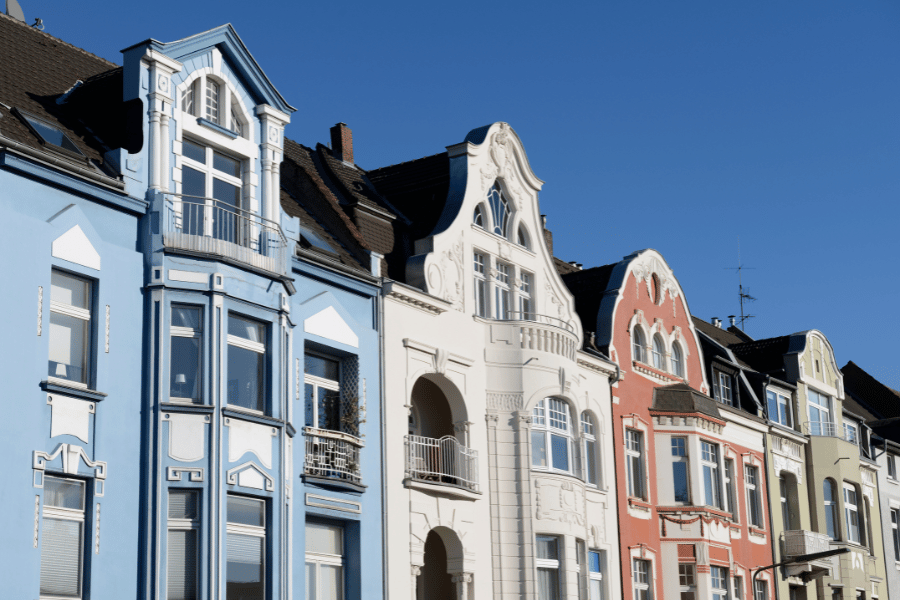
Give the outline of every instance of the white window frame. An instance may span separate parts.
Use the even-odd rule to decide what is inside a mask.
[[[726,456],[724,462],[724,477],[726,501],[726,511],[730,513],[734,522],[740,522],[739,515],[739,511],[735,489],[736,478],[735,467],[735,460]]]
[[[224,106],[222,90],[223,84],[207,76],[204,80],[204,117],[211,122],[220,125],[223,114],[227,114]]]
[[[533,409],[532,442],[540,435],[544,436],[547,461],[547,466],[534,465],[534,453],[532,453],[532,468],[558,473],[571,474],[575,473],[573,445],[573,432],[574,426],[571,407],[565,400],[553,397],[548,397],[541,400]],[[567,454],[567,470],[555,468],[552,444],[554,436],[564,438],[566,442]]]
[[[830,519],[833,527],[834,536],[831,538],[836,541],[841,539],[840,524],[840,520],[838,512],[840,495],[844,492],[838,490],[838,487],[833,479],[826,477],[823,481],[823,504],[826,514],[826,535],[828,535],[827,526]],[[825,499],[824,488],[826,485],[830,487],[832,499],[830,500]]]
[[[337,555],[328,553],[305,551],[305,565],[312,565],[315,570],[315,581],[318,585],[323,580],[320,574],[322,566],[340,567],[340,577],[341,587],[338,600],[346,598],[345,580],[346,578],[346,567],[344,558],[346,554],[345,530],[343,526],[338,525],[328,524],[328,525],[340,528],[341,552]],[[318,595],[320,589],[317,584],[316,590],[317,594],[315,598],[308,598],[305,600],[319,600]]]
[[[815,435],[832,435],[833,415],[831,397],[808,388],[807,393],[808,410],[807,412],[810,430],[810,434]],[[824,415],[825,419],[812,419],[812,409],[817,410],[820,417]]]
[[[896,562],[900,562],[900,509],[891,507],[890,509],[892,540],[894,550],[895,560]]]
[[[84,360],[84,381],[78,381],[56,376],[58,373],[49,373],[49,363],[48,366],[48,381],[59,383],[66,386],[88,389],[92,382],[94,364],[93,355],[93,332],[92,319],[94,304],[94,281],[80,275],[53,268],[51,272],[51,289],[50,312],[76,319],[85,322],[85,336],[83,352]],[[78,307],[53,300],[52,287],[53,274],[57,274],[86,283],[86,300],[87,308]],[[57,362],[57,369],[63,365]],[[50,340],[52,352],[52,336]],[[51,323],[51,336],[53,327]]]
[[[261,326],[262,335],[264,341],[261,343],[230,334],[227,335],[227,345],[251,351],[263,355],[263,367],[261,379],[259,382],[260,388],[259,392],[261,397],[263,408],[262,410],[253,409],[230,403],[230,398],[227,397],[228,391],[226,388],[226,400],[228,407],[259,414],[264,414],[268,412],[267,406],[268,402],[266,387],[266,379],[268,374],[267,353],[268,328],[266,323],[237,313],[233,314],[229,312],[228,317],[229,320],[233,317],[253,322]],[[229,362],[226,356],[226,367]],[[226,322],[226,332],[228,326]]]
[[[768,600],[768,582],[764,580],[755,580],[754,587],[754,600]]]
[[[520,313],[520,319],[525,320],[529,320],[534,318],[534,302],[532,294],[532,290],[534,285],[534,275],[521,269],[519,277],[520,281],[518,297],[518,309]]]
[[[190,494],[194,495],[195,499],[196,514],[194,518],[174,518],[169,515],[167,518],[167,529],[169,534],[174,531],[193,531],[195,537],[196,549],[194,560],[196,583],[195,581],[194,599],[200,598],[199,588],[200,576],[200,514],[201,510],[200,505],[200,490],[180,488],[170,488],[168,492],[168,499],[170,503],[173,492]],[[167,576],[166,587],[168,597],[168,577],[171,575],[170,570],[171,563],[170,561],[171,555],[167,555]],[[167,538],[167,554],[170,550],[171,546],[171,534]]]
[[[517,232],[516,243],[521,247],[527,250],[531,250],[530,236],[527,229],[524,225],[520,223],[517,227]]]
[[[308,355],[327,360],[338,362],[338,380],[332,380],[322,377],[304,373],[304,384],[308,384],[313,386],[312,406],[313,408],[313,423],[312,427],[318,428],[319,419],[318,408],[318,389],[321,388],[331,391],[341,392],[340,384],[342,364],[340,360],[336,357],[307,350],[304,353],[304,358]],[[306,393],[304,389],[304,398]]]
[[[729,584],[730,580],[728,567],[714,566],[710,567],[710,576],[712,600],[729,600],[730,596],[729,591]]]
[[[678,377],[684,379],[685,377],[685,369],[684,354],[679,343],[677,342],[673,342],[671,359],[672,373]]]
[[[732,375],[720,371],[715,371],[716,376],[714,388],[715,398],[719,402],[733,406],[733,394]]]
[[[680,598],[684,600],[696,598],[696,571],[694,563],[678,563],[678,571]]]
[[[169,360],[170,370],[174,369],[174,363],[172,338],[179,337],[199,340],[198,347],[198,380],[197,384],[198,398],[192,398],[173,395],[171,383],[169,389],[169,401],[174,403],[203,404],[203,351],[204,347],[203,338],[203,326],[204,312],[202,306],[174,303],[169,306],[170,322],[170,337]],[[198,323],[199,329],[171,325],[174,308],[184,308],[198,311],[199,315]]]
[[[657,333],[652,336],[651,344],[652,352],[652,366],[659,371],[667,371],[666,350],[666,346],[659,333]]]
[[[897,470],[896,463],[896,459],[895,455],[891,454],[886,454],[887,474],[887,478],[894,481],[898,480]]]
[[[673,502],[679,504],[687,505],[691,504],[690,473],[690,464],[688,448],[688,439],[683,436],[671,436],[670,441],[672,466],[673,488]],[[684,464],[684,486],[687,492],[687,498],[682,499],[678,499],[676,490],[677,486],[676,469],[677,464]]]
[[[514,215],[513,207],[503,190],[503,186],[498,178],[488,189],[486,199],[486,205],[488,206],[491,216],[490,232],[505,239],[509,239],[511,227]],[[495,190],[497,194],[497,207],[502,207],[505,213],[498,223],[498,215],[492,200]]]
[[[735,574],[732,578],[733,583],[734,597],[735,600],[743,600],[744,595],[743,584],[743,576]]]
[[[181,157],[182,183],[184,179],[183,169],[187,167],[199,172],[204,175],[204,198],[206,206],[206,214],[204,220],[204,236],[212,236],[213,219],[210,213],[213,209],[215,200],[213,196],[214,179],[218,179],[239,189],[238,204],[235,208],[239,211],[245,210],[245,204],[243,179],[247,166],[246,160],[242,157],[219,149],[206,140],[190,137],[185,137],[182,143],[187,142],[204,148],[205,163],[201,163],[182,152]],[[224,157],[237,162],[240,166],[240,175],[236,176],[217,169],[213,166],[215,153],[219,153]],[[189,196],[193,198],[199,197]]]
[[[48,520],[72,521],[80,523],[80,539],[77,545],[78,551],[78,596],[61,596],[40,594],[41,600],[55,600],[59,598],[70,600],[82,598],[84,587],[84,566],[86,514],[88,499],[86,482],[82,480],[64,477],[51,476],[44,474],[44,485],[46,490],[46,480],[51,479],[78,483],[81,487],[81,499],[82,509],[80,510],[49,506],[45,497],[41,521],[42,540],[41,555],[41,570],[43,570],[43,564],[45,548],[45,544],[48,544],[47,536],[42,533],[46,531]]]
[[[510,317],[509,313],[513,309],[512,300],[512,291],[511,280],[514,270],[512,265],[502,262],[496,260],[495,269],[495,275],[493,283],[494,291],[494,306],[495,318],[498,320],[506,320]]]
[[[844,435],[844,439],[849,442],[855,445],[859,445],[859,430],[858,426],[854,423],[846,420],[845,419],[843,423]]]
[[[263,593],[261,597],[265,598],[267,591],[267,554],[266,549],[267,527],[268,522],[267,517],[267,508],[265,499],[233,494],[227,494],[227,496],[260,502],[262,506],[262,526],[254,526],[232,522],[228,521],[227,508],[227,498],[226,501],[226,560],[225,577],[227,583],[227,537],[230,535],[238,535],[259,538],[262,540],[261,549],[261,573]]]
[[[764,529],[763,521],[762,496],[760,473],[759,467],[751,464],[744,464],[745,497],[747,504],[748,522],[749,526],[759,529]]]
[[[478,251],[473,252],[473,264],[475,315],[484,318],[489,318],[490,313],[490,309],[486,271],[489,265],[488,259],[488,255]]]
[[[480,203],[474,208],[473,214],[473,224],[483,230],[487,231],[487,221],[486,208],[484,204]]]
[[[767,390],[767,401],[769,409],[769,420],[788,428],[793,428],[793,410],[790,396],[776,390]],[[785,419],[786,423],[782,421],[782,408]],[[773,414],[773,407],[776,414]]]
[[[854,485],[844,481],[842,486],[843,492],[845,524],[847,529],[846,541],[857,544],[862,544],[862,534],[864,527],[862,520],[862,515],[859,504],[860,500],[860,495]],[[856,526],[852,524],[851,516],[856,516]],[[853,498],[851,501],[851,493]]]
[[[632,346],[633,360],[642,363],[647,364],[647,359],[646,355],[647,351],[646,344],[646,336],[641,326],[635,325],[632,330]]]
[[[701,464],[703,475],[704,494],[703,498],[705,505],[714,507],[721,510],[723,508],[722,503],[720,449],[719,445],[705,440],[701,440]]]
[[[632,558],[632,579],[634,591],[634,600],[653,600],[653,583],[652,564],[650,560],[636,558]]]
[[[646,477],[644,432],[638,429],[627,428],[625,434],[625,443],[627,486],[628,496],[642,500],[648,500]]]
[[[541,539],[548,540],[552,539],[556,546],[556,553],[557,559],[553,559],[537,558],[537,552],[535,552],[535,565],[537,571],[544,570],[556,572],[557,589],[555,591],[555,595],[551,595],[551,598],[543,598],[539,597],[539,600],[562,600],[561,589],[563,585],[560,566],[562,561],[560,559],[562,552],[562,539],[560,536],[536,534],[536,542]],[[541,593],[538,584],[539,578],[536,578],[535,582],[538,596]]]
[[[600,474],[600,460],[598,455],[599,445],[595,434],[596,427],[593,416],[587,411],[582,411],[580,419],[583,443],[582,446],[584,459],[583,464],[584,475],[583,479],[589,485],[593,487],[599,487],[601,479]],[[590,464],[593,464],[594,475],[593,480],[590,476]]]
[[[605,553],[601,550],[592,548],[588,550],[587,564],[588,578],[588,596],[589,600],[603,600],[604,596],[603,572],[605,564]],[[594,571],[591,567],[591,560],[593,555],[597,555],[598,566],[598,570]],[[592,592],[593,589],[599,589],[599,595],[594,595]]]

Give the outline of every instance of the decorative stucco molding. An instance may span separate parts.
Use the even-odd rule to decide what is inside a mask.
[[[225,418],[225,425],[230,428],[228,450],[228,458],[231,463],[238,460],[247,452],[253,453],[267,469],[272,469],[272,440],[277,434],[277,429],[272,427],[232,418]]]
[[[51,407],[51,427],[50,438],[62,435],[71,435],[87,443],[89,442],[90,422],[90,416],[95,413],[95,403],[58,394],[48,394],[47,402]]]
[[[89,469],[94,469],[94,478],[101,480],[105,480],[107,475],[107,463],[100,461],[91,461],[82,447],[66,443],[62,443],[51,453],[42,452],[37,450],[33,452],[33,469],[39,471],[44,471],[46,468],[46,463],[54,460],[60,456],[62,460],[63,472],[67,474],[73,475],[78,473],[79,461],[83,461]]]
[[[206,433],[206,425],[210,420],[209,415],[202,415],[171,413],[164,413],[163,420],[169,422],[168,443],[168,456],[181,462],[193,462],[203,459],[205,455]]]
[[[535,487],[535,518],[539,520],[553,520],[574,525],[585,527],[585,492],[582,486],[572,481],[563,481],[547,478],[536,478],[534,483]]]
[[[487,392],[486,397],[487,405],[487,409],[507,411],[518,411],[524,409],[524,394],[520,393]]]
[[[227,471],[226,476],[226,481],[228,485],[238,485],[245,487],[273,492],[275,488],[273,478],[251,461],[249,461]]]
[[[188,481],[193,482],[204,482],[204,469],[199,467],[173,467],[171,466],[167,468],[167,481],[183,481],[184,474],[188,474]]]

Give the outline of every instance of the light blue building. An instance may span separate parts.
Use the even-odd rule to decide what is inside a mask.
[[[1,572],[9,598],[171,599],[382,598],[382,560],[361,560],[382,553],[379,327],[377,260],[353,240],[353,224],[334,219],[334,210],[282,173],[284,130],[294,110],[276,90],[229,24],[171,44],[148,40],[127,48],[120,68],[2,14],[0,32],[16,85],[0,92],[0,206],[9,227],[2,275],[20,291],[4,297],[13,316],[2,348],[9,401],[20,405],[0,427],[12,471],[0,493],[0,509],[12,516],[0,540]]]

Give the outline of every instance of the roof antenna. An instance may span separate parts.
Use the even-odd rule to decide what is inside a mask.
[[[746,269],[755,269],[751,267],[744,267],[741,261],[740,244],[740,239],[738,235],[738,267],[726,268],[727,269],[736,271],[739,277],[739,289],[740,311],[741,315],[737,323],[743,332],[745,329],[745,322],[757,315],[746,314],[744,306],[745,302],[756,301],[756,298],[750,295],[749,288],[745,288],[742,284],[742,271]]]
[[[41,18],[35,18],[35,23],[33,23],[31,27],[35,28],[40,31],[44,31],[44,26],[43,22]]]

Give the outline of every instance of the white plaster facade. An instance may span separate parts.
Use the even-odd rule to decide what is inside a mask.
[[[432,598],[537,598],[536,535],[552,536],[557,546],[556,565],[560,597],[576,597],[589,580],[585,551],[601,552],[604,598],[620,597],[617,527],[610,416],[610,381],[616,377],[616,366],[599,356],[582,351],[582,331],[572,297],[560,279],[544,238],[537,197],[542,183],[532,172],[519,139],[506,123],[496,123],[469,140],[448,148],[451,177],[447,206],[434,234],[416,242],[416,255],[407,262],[407,280],[421,287],[389,282],[384,286],[385,434],[387,571],[389,596],[400,600]],[[564,461],[566,469],[532,467],[532,431],[545,431],[532,419],[535,406],[546,398],[562,400],[568,408],[568,431],[547,444],[558,444],[557,467]],[[445,436],[455,438],[461,448],[437,475],[427,467],[440,451],[415,449]],[[586,410],[593,421],[597,485],[590,484],[580,417]],[[446,552],[447,575],[437,588],[429,559],[431,531],[438,535]],[[486,200],[495,182],[508,202],[508,220]],[[480,303],[476,302],[476,253],[484,264]],[[460,458],[470,450],[477,453],[477,460]],[[476,224],[476,207],[480,207],[482,225]]]

